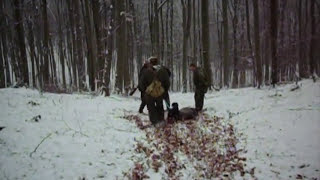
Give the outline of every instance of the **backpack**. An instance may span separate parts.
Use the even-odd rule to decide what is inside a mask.
[[[146,89],[146,94],[150,95],[150,96],[155,98],[159,97],[163,95],[165,91],[162,85],[157,76],[157,70],[154,70],[154,78],[152,82]]]

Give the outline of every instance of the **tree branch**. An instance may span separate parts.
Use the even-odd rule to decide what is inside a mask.
[[[158,6],[157,11],[159,11],[162,7],[168,0],[165,0]]]
[[[34,150],[35,151],[32,151],[29,155],[31,158],[32,156],[32,154],[36,152],[36,151],[42,143],[52,135],[52,133],[49,134],[41,140],[41,141],[36,147]]]

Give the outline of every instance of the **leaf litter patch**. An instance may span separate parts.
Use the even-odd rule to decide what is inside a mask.
[[[190,165],[192,170],[192,176],[194,179],[231,178],[238,172],[242,176],[248,174],[255,178],[255,168],[250,169],[246,169],[246,158],[241,155],[245,153],[243,149],[237,149],[237,144],[239,141],[239,134],[236,134],[232,124],[223,122],[223,118],[215,116],[211,117],[205,114],[199,120],[181,121],[174,124],[167,124],[163,127],[153,128],[148,120],[144,120],[138,115],[125,115],[121,117],[135,123],[137,127],[145,132],[146,137],[136,141],[135,152],[137,153],[135,159],[135,165],[128,172],[124,172],[124,176],[130,179],[147,179],[151,178],[145,173],[151,169],[158,173],[161,168],[169,179],[178,179],[182,178],[184,169],[190,170]]]

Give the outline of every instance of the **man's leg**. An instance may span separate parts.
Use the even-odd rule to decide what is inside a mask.
[[[163,100],[165,100],[161,97],[162,98],[157,98],[156,103],[156,107],[158,118],[158,120],[159,122],[164,120],[164,115]]]
[[[139,113],[143,113],[143,110],[146,105],[146,101],[144,95],[143,91],[142,93],[141,91],[141,104],[139,109]]]
[[[158,113],[156,107],[156,102],[155,98],[149,97],[151,96],[145,95],[147,96],[146,98],[146,102],[149,113],[148,112],[149,116],[149,120],[150,120],[152,124],[156,124],[159,120]]]
[[[201,92],[203,91],[197,90],[195,92],[195,97],[194,95],[195,101],[195,106],[197,111],[201,111],[203,109],[204,97],[205,93]]]

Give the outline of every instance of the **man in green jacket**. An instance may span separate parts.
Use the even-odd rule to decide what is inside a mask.
[[[195,87],[195,93],[194,97],[195,101],[195,107],[197,111],[201,111],[203,110],[204,98],[205,94],[207,91],[209,84],[207,76],[202,69],[198,67],[194,64],[190,64],[189,68],[193,73],[193,79]]]
[[[139,84],[139,88],[140,90],[145,92],[145,98],[147,106],[149,113],[149,118],[152,124],[156,124],[164,120],[164,113],[163,102],[164,98],[168,91],[170,87],[170,83],[169,74],[165,67],[160,65],[159,66],[158,59],[155,57],[150,57],[149,61],[151,65],[147,70],[142,73],[140,79]]]

